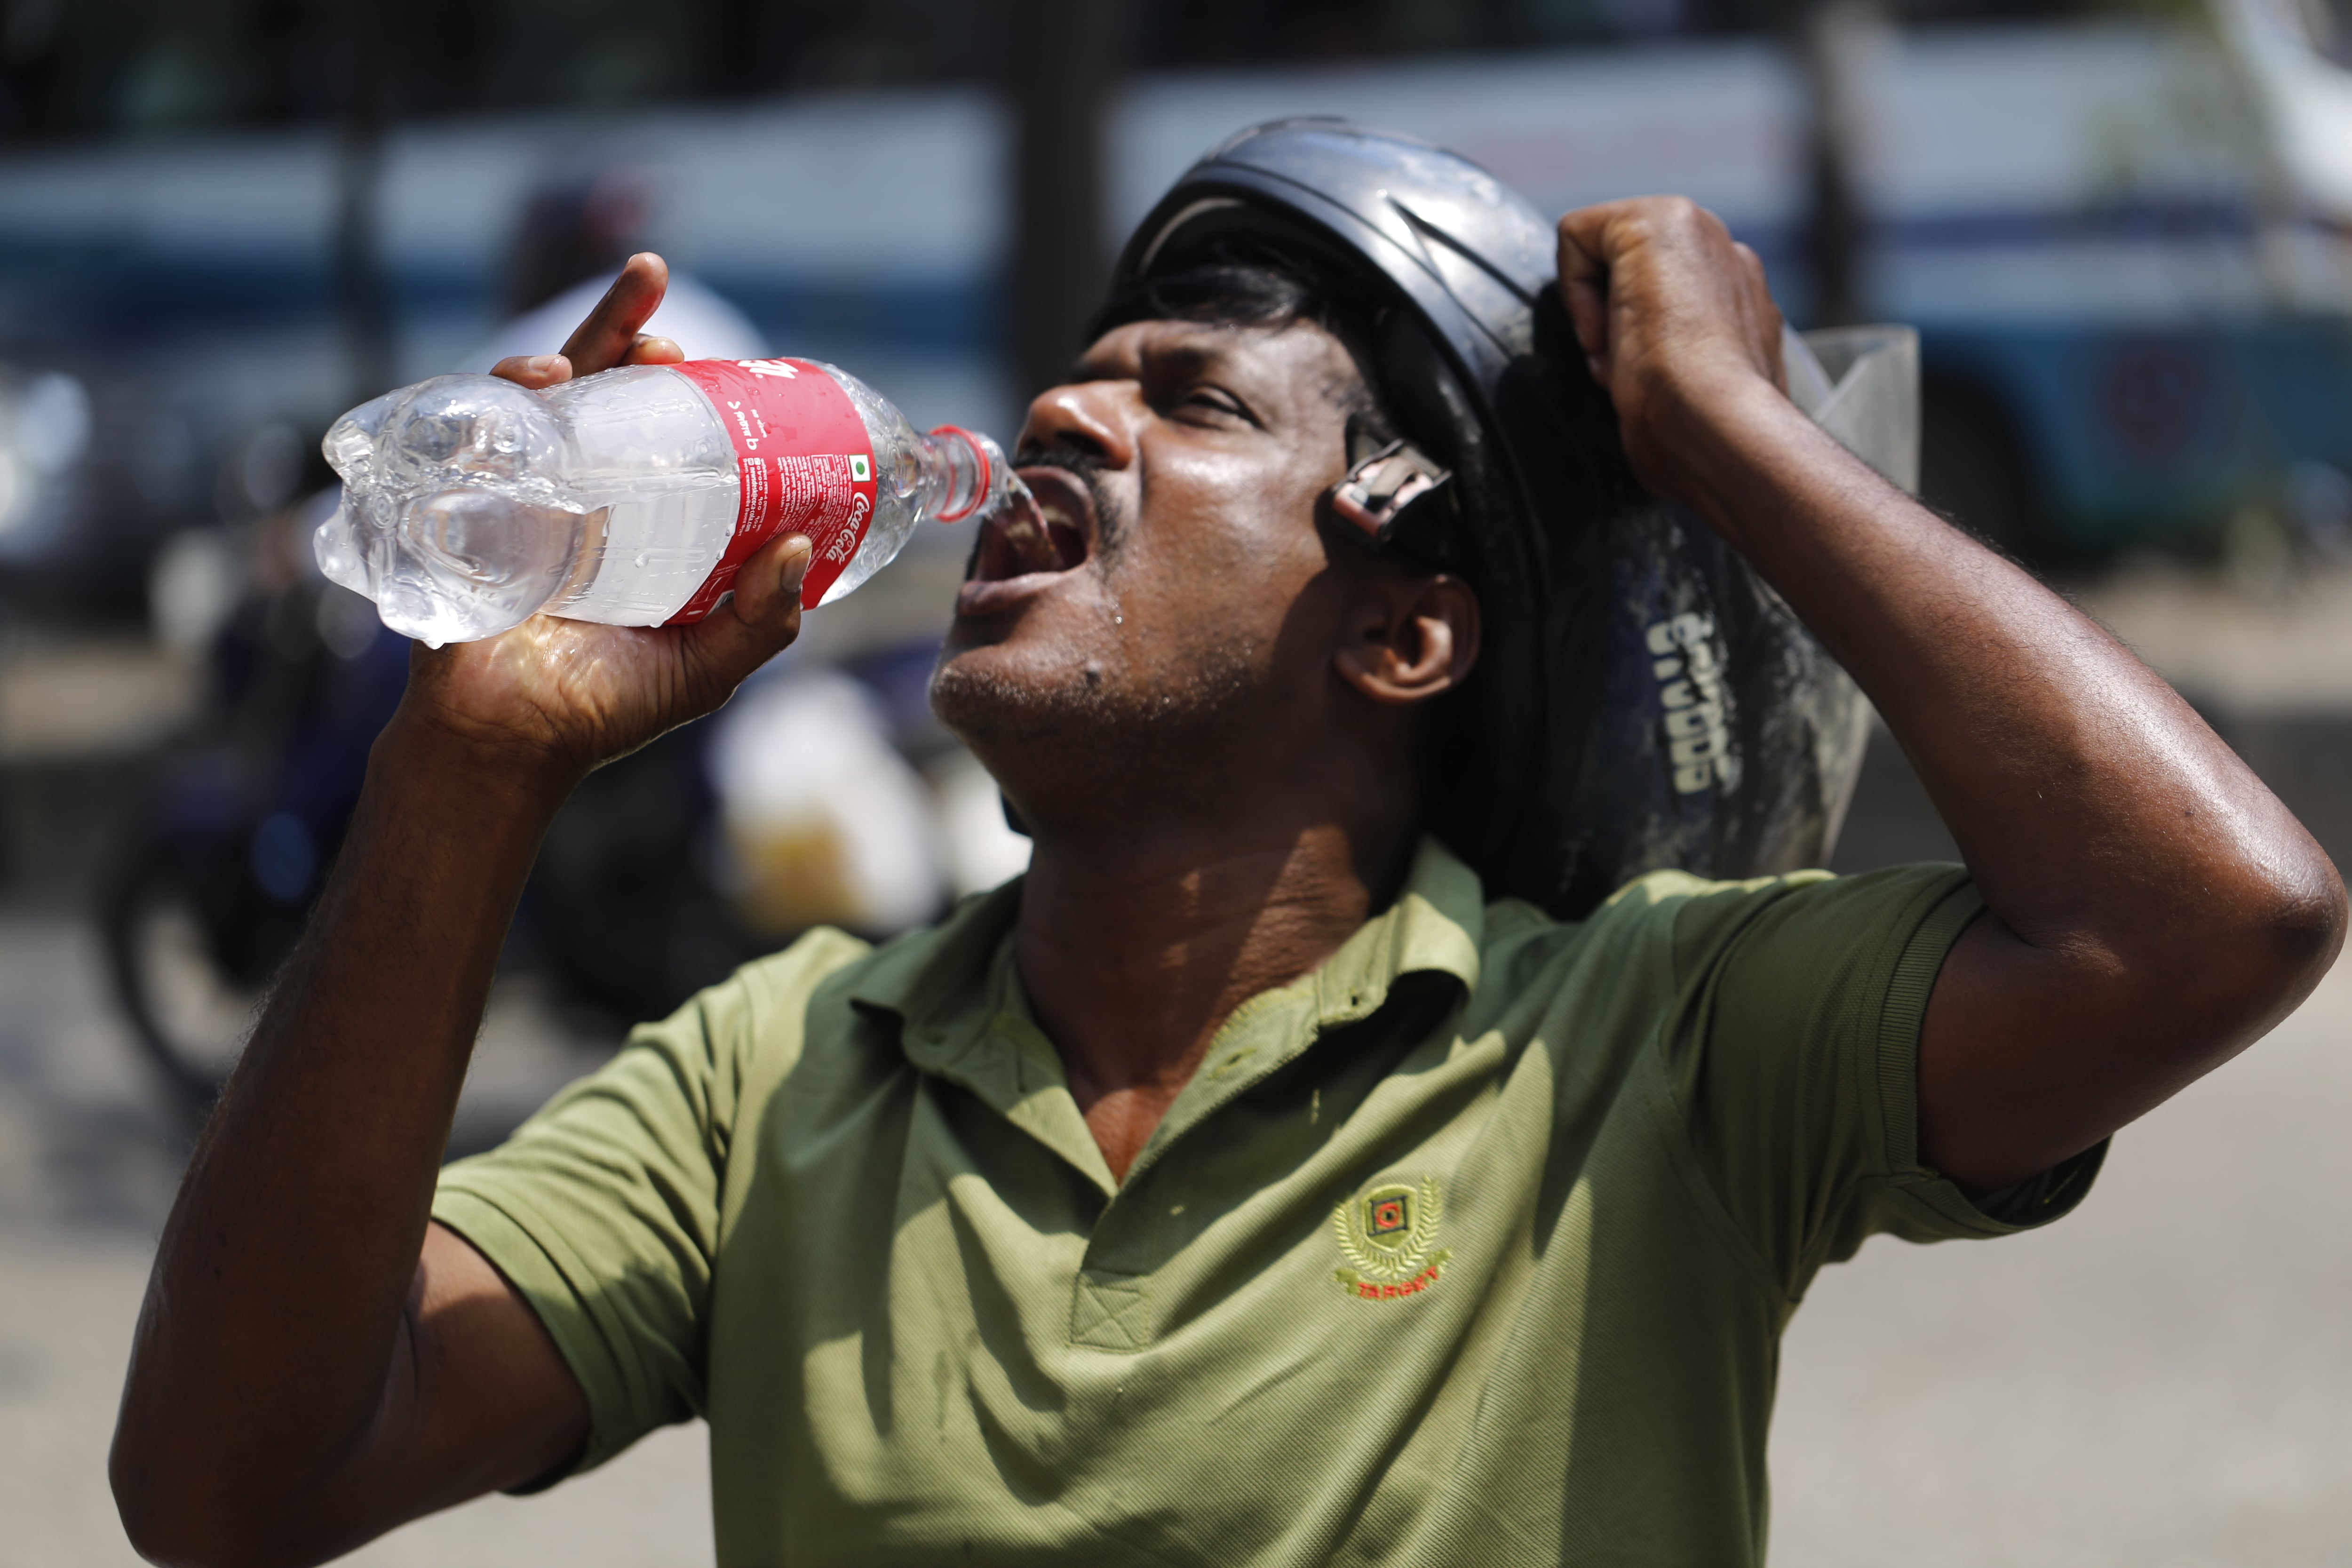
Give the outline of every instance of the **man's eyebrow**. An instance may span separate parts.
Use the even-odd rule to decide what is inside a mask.
[[[1150,342],[1139,351],[1142,373],[1160,372],[1192,373],[1218,369],[1231,362],[1230,331],[1203,324],[1172,341]],[[1097,359],[1091,353],[1079,356],[1069,372],[1073,381],[1132,379],[1126,363],[1118,360]]]
[[[1156,369],[1165,373],[1185,374],[1216,370],[1229,363],[1232,356],[1226,344],[1213,337],[1180,340],[1171,344],[1148,346],[1144,354],[1147,371]]]

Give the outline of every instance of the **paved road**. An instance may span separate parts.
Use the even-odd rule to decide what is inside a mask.
[[[97,1568],[138,1563],[122,1536],[104,1479],[104,1459],[130,1335],[143,1289],[152,1237],[166,1209],[181,1156],[171,1123],[157,1114],[130,1047],[101,1005],[95,945],[68,913],[0,912],[0,1568]],[[542,1562],[574,1568],[642,1568],[710,1561],[706,1453],[699,1428],[672,1428],[547,1500],[488,1499],[399,1531],[347,1560],[372,1568],[507,1568]],[[480,1142],[594,1059],[598,1041],[568,1038],[521,988],[509,988],[497,1002],[460,1123],[459,1138]]]
[[[1821,1279],[1789,1335],[1774,1445],[1776,1563],[1799,1568],[2315,1568],[2352,1558],[2352,1142],[2341,1130],[2352,1096],[2352,971],[2341,972],[2262,1047],[2122,1136],[2085,1208],[2046,1234],[1921,1249],[1882,1239]],[[131,1325],[180,1154],[101,1000],[92,944],[67,910],[0,910],[0,1568],[131,1563],[104,1485],[103,1457]],[[708,1562],[707,1467],[698,1429],[674,1429],[545,1498],[482,1501],[400,1531],[350,1561],[450,1568],[547,1561],[578,1568]],[[568,1038],[521,985],[499,996],[461,1119],[460,1139],[478,1144],[594,1058],[600,1042]],[[1950,854],[1891,748],[1880,748],[1865,778],[1841,864]],[[2342,801],[2342,769],[2331,763],[2308,779],[2312,807]]]

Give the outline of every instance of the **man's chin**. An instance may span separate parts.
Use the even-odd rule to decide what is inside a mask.
[[[987,629],[958,626],[944,645],[931,679],[929,700],[943,726],[970,743],[1007,734],[1035,731],[1041,722],[1084,706],[1088,671],[1066,658],[1048,658],[1014,638],[989,640]]]
[[[935,716],[984,759],[1044,744],[1066,758],[1073,748],[1111,753],[1136,763],[1205,726],[1222,731],[1265,694],[1270,672],[1255,668],[1244,638],[1215,639],[1138,668],[1118,640],[1045,636],[1034,624],[991,641],[991,627],[959,623],[945,639],[929,693]]]

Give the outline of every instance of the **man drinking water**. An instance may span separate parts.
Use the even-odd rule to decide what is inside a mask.
[[[1627,200],[1560,220],[1553,302],[1509,291],[1542,232],[1503,258],[1445,241],[1515,198],[1432,149],[1328,126],[1275,126],[1224,149],[1146,224],[1093,345],[1029,410],[1017,457],[1046,527],[982,538],[932,683],[936,711],[991,769],[1035,843],[1028,875],[881,949],[819,931],[654,1024],[489,1156],[438,1168],[508,918],[549,818],[586,770],[712,708],[796,634],[806,542],[782,540],[745,565],[731,605],[690,628],[640,630],[537,619],[495,639],[418,652],[329,890],[195,1152],[155,1267],[112,1456],[115,1489],[138,1548],[168,1563],[311,1563],[483,1491],[550,1486],[669,1421],[709,1422],[718,1558],[732,1563],[1756,1563],[1764,1554],[1764,1446],[1780,1332],[1817,1270],[1880,1230],[1918,1240],[2006,1234],[2071,1208],[2111,1133],[2262,1036],[2315,984],[2342,941],[2344,889],[2309,836],[2179,699],[2097,626],[1849,457],[1783,395],[1779,316],[1754,256],[1686,201]],[[1444,535],[1561,525],[1508,492],[1520,446],[1466,358],[1396,356],[1436,308],[1318,196],[1314,170],[1397,196],[1382,221],[1461,297],[1491,298],[1507,375],[1530,370],[1532,314],[1564,309],[1577,345],[1543,371],[1604,390],[1634,475],[1735,545],[1858,679],[1916,763],[1967,864],[1723,883],[1661,871],[1570,920],[1491,889],[1525,884],[1538,838],[1481,836],[1570,798],[1570,775],[1539,767],[1465,798],[1504,692],[1547,633],[1504,613],[1521,582]],[[639,258],[561,356],[505,364],[527,386],[675,353],[635,334],[660,294],[659,264]],[[1457,478],[1452,523],[1383,535],[1418,455]],[[1250,183],[1252,148],[1304,174]]]

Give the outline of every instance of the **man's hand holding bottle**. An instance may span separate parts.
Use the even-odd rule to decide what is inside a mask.
[[[489,639],[413,647],[409,689],[393,726],[425,731],[503,766],[530,768],[553,788],[565,791],[581,774],[721,705],[744,679],[795,639],[801,623],[800,586],[812,555],[809,541],[795,533],[772,541],[749,559],[735,580],[733,600],[694,625],[634,628],[541,615]],[[676,364],[685,358],[677,343],[638,331],[661,302],[668,274],[661,258],[646,252],[632,258],[612,288],[558,354],[507,358],[492,374],[534,391],[623,364]]]

